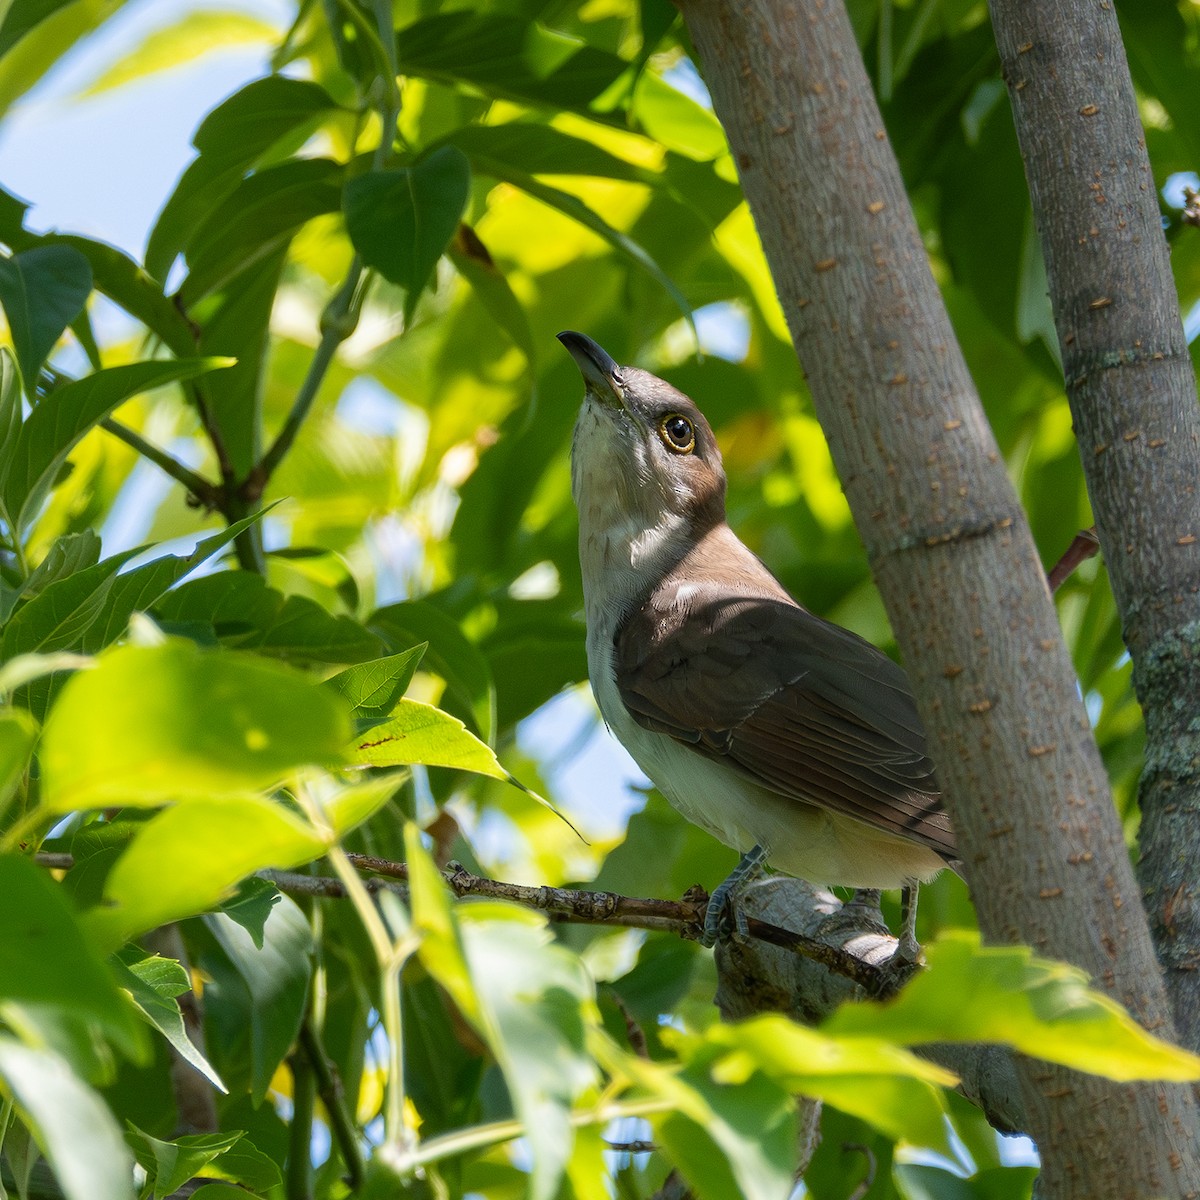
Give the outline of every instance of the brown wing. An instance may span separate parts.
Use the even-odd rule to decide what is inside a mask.
[[[619,629],[615,641],[616,684],[627,708],[642,727],[669,735],[707,755],[728,761],[771,790],[860,820],[873,827],[929,846],[948,860],[957,857],[954,836],[940,797],[921,722],[904,671],[869,643],[775,595],[738,595],[691,581],[662,588]]]

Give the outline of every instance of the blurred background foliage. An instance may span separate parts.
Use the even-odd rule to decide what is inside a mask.
[[[163,203],[140,256],[39,224],[35,196],[0,195],[1,297],[30,403],[90,373],[143,361],[226,355],[237,363],[130,396],[89,422],[24,529],[7,528],[3,653],[102,650],[140,608],[164,631],[210,647],[242,648],[322,676],[429,643],[407,694],[460,718],[514,776],[562,806],[588,841],[503,780],[418,764],[394,803],[433,836],[433,854],[498,878],[670,897],[721,878],[733,856],[674,815],[605,737],[588,695],[568,453],[581,382],[553,334],[574,327],[692,395],[711,419],[726,459],[731,524],[804,604],[887,648],[891,636],[810,403],[721,131],[669,0],[302,1],[281,24],[229,4],[188,10],[123,51],[74,98],[79,106],[234,45],[269,46],[272,70],[195,119],[195,157]],[[851,0],[850,8],[940,286],[1048,568],[1090,520],[1023,173],[985,6],[980,0]],[[1200,156],[1200,8],[1187,0],[1129,0],[1119,5],[1189,338],[1200,326],[1200,248],[1178,214]],[[650,1031],[706,1028],[713,1022],[711,957],[664,936],[562,926],[554,935],[603,983],[601,1020],[613,1029],[629,1011]],[[1060,589],[1059,612],[1133,845],[1142,732],[1103,564],[1092,560]],[[835,1112],[807,1186],[815,1197],[848,1195],[857,1166],[835,1150],[843,1141],[871,1144],[879,1166],[868,1196],[1025,1195],[1029,1173],[1008,1170],[979,1117],[957,1105],[958,1164],[891,1165],[893,1139]],[[383,1101],[377,979],[351,907],[328,904],[317,921],[325,1040],[369,1131]],[[421,1131],[438,1133],[511,1110],[491,1072],[428,972],[406,983],[406,1005],[425,1034],[405,1045]],[[30,571],[60,583],[138,546],[135,564],[183,553],[263,506],[270,512],[237,532],[237,562],[218,544],[185,580],[182,567],[125,604],[106,600],[81,627],[25,639],[18,618],[37,596]],[[24,101],[123,8],[119,0],[18,0],[0,7],[0,112]],[[231,1085],[245,1072],[232,978],[246,979],[216,914],[184,925],[192,961],[205,979],[212,1062]],[[115,1111],[158,1138],[178,1121],[161,1045],[148,1064],[111,1073],[104,1092]],[[270,1155],[288,1136],[278,1105],[255,1108],[236,1085],[220,1116]],[[291,1094],[281,1063],[310,992],[307,975],[290,983],[291,1033],[263,1054],[250,1094]],[[962,884],[945,878],[923,893],[923,933],[974,924]],[[486,1154],[449,1190],[519,1195],[525,1163]],[[394,808],[358,827],[346,845],[393,859],[406,856]],[[649,1195],[664,1173],[658,1157],[624,1156],[610,1161],[619,1195]],[[199,498],[145,458],[147,442],[207,482]],[[61,688],[62,671],[16,696],[40,720]],[[105,820],[93,814],[58,832],[56,846],[81,855],[79,837]],[[334,1152],[316,1184],[334,1195],[343,1165]]]

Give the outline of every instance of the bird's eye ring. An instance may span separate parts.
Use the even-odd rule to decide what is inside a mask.
[[[693,424],[688,418],[678,413],[669,413],[659,420],[658,429],[661,440],[668,449],[677,454],[689,454],[695,449],[695,433]]]

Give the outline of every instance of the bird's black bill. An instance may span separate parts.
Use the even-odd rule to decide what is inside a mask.
[[[573,331],[563,331],[556,336],[571,355],[582,374],[588,389],[608,403],[620,403],[622,386],[619,366],[614,359],[595,342],[583,334]]]

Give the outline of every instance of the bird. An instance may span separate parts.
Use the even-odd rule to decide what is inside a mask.
[[[713,431],[695,402],[667,382],[635,366],[622,366],[587,335],[566,330],[557,336],[584,376],[585,393],[574,428],[571,457],[572,492],[578,512],[589,678],[601,716],[647,777],[683,816],[743,855],[737,869],[711,896],[702,941],[711,946],[722,931],[723,906],[764,865],[813,883],[868,889],[900,888],[907,903],[900,950],[915,958],[915,886],[958,864],[958,851],[909,681],[902,668],[866,640],[802,607],[726,522],[726,475]]]

